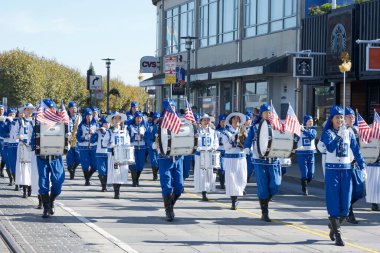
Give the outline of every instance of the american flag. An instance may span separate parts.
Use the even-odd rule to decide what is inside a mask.
[[[62,120],[61,115],[60,115],[53,111],[49,109],[49,107],[41,100],[39,104],[37,113],[36,120],[47,125],[51,127],[55,125],[56,123],[57,122]]]
[[[194,115],[187,100],[186,101],[186,105],[185,114],[184,118],[192,123],[196,123],[196,121],[194,117]]]
[[[286,131],[290,132],[299,136],[301,136],[301,126],[295,113],[293,109],[289,103],[289,105],[287,115],[286,117],[284,126],[285,130]]]
[[[380,118],[377,112],[375,110],[374,115],[374,120],[372,126],[372,137],[376,139],[380,139]]]
[[[60,115],[61,117],[61,121],[65,124],[69,124],[69,117],[64,105],[63,100],[61,103],[61,111]]]
[[[176,113],[175,113],[171,107],[172,106],[168,103],[166,107],[164,108],[165,112],[164,111],[163,119],[161,125],[162,128],[165,128],[175,133],[176,134],[178,134],[180,130],[181,124],[180,120]]]
[[[271,112],[272,112],[270,117],[269,118],[270,123],[272,127],[274,130],[283,131],[283,126],[279,118],[277,113],[276,113],[275,109],[272,104],[271,107]]]
[[[357,122],[359,129],[360,141],[365,142],[363,143],[367,143],[369,142],[371,138],[372,130],[369,126],[361,116],[358,112],[357,115]]]

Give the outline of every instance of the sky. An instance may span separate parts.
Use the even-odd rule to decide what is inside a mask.
[[[84,76],[92,61],[96,74],[106,76],[106,67],[103,58],[112,58],[117,59],[111,63],[111,78],[118,78],[131,85],[138,85],[139,65],[141,56],[154,56],[156,48],[156,9],[151,0],[0,0],[0,52],[11,50],[17,48],[34,53],[38,56],[53,59],[60,63],[79,70]]]

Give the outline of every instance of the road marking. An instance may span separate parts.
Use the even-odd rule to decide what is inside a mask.
[[[299,225],[282,221],[276,219],[272,219],[272,222],[284,225],[298,230],[306,233],[311,234],[330,240],[330,238],[326,232],[326,231],[315,229],[305,225]],[[347,242],[345,240],[345,245],[364,251],[372,253],[377,253],[378,251],[373,249],[367,248],[353,243]],[[237,208],[237,210],[236,211],[254,216],[258,218],[261,218],[261,214],[259,214],[249,211]],[[207,202],[211,202],[221,206],[227,207],[231,206],[217,201],[215,200],[210,200]],[[200,195],[195,194],[186,192],[183,194],[192,196],[199,199],[201,198]]]
[[[103,229],[96,225],[86,218],[80,214],[69,207],[65,206],[63,203],[57,202],[56,203],[56,204],[86,225],[104,237],[124,251],[130,253],[138,253],[138,252],[127,244],[107,232]]]

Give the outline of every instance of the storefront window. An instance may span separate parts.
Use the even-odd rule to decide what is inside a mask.
[[[256,107],[260,107],[261,104],[267,103],[268,93],[268,83],[265,81],[262,81],[258,82],[246,82],[244,85],[244,94],[243,99],[244,99],[243,103],[244,111],[252,111]]]
[[[334,105],[335,101],[335,91],[334,87],[330,86],[320,86],[314,88],[314,93],[315,109],[314,113],[316,121],[316,125],[321,126],[322,126],[325,121],[329,116],[329,110],[330,106]]]
[[[198,90],[198,105],[199,105],[198,109],[200,113],[206,113],[214,117],[217,113],[218,103],[217,104],[218,98],[218,91],[216,83],[211,85],[204,86]]]

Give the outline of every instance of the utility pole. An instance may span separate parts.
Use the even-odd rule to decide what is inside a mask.
[[[109,98],[110,82],[110,69],[111,61],[116,60],[114,59],[107,58],[105,59],[101,59],[104,60],[106,62],[107,74],[107,89],[106,94],[107,98],[106,103],[106,112],[108,115],[109,111]]]

